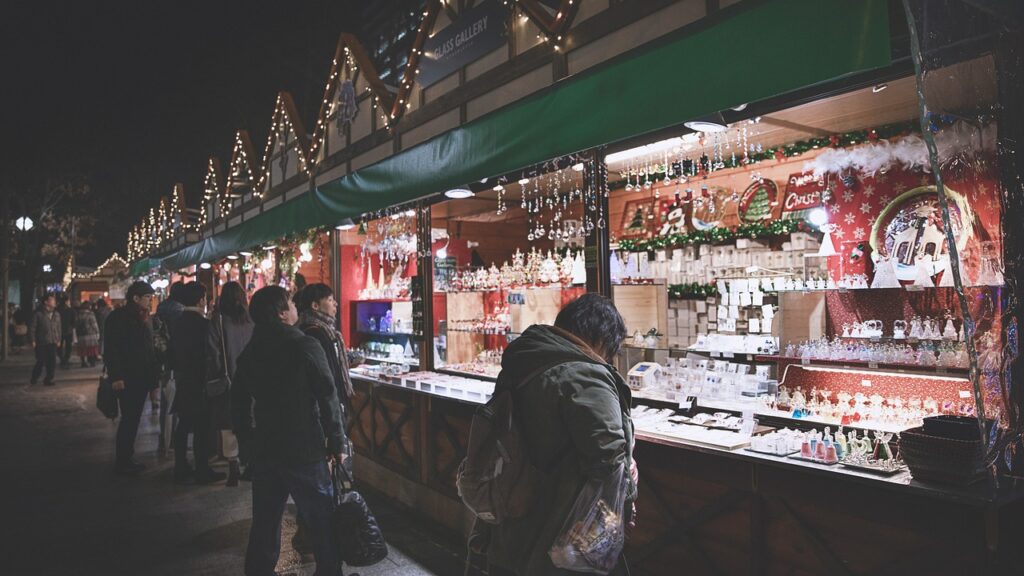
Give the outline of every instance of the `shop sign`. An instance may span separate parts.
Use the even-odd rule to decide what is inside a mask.
[[[822,179],[809,172],[797,173],[789,176],[783,203],[783,216],[792,218],[804,213],[808,210],[819,207],[823,205],[823,193],[825,184]]]
[[[487,0],[465,13],[425,42],[417,81],[422,87],[430,86],[466,65],[497,49],[505,44],[507,35],[506,23],[507,9],[499,0]]]

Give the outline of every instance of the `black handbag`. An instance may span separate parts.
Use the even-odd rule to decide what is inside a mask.
[[[106,417],[112,420],[117,418],[119,414],[119,406],[116,392],[113,390],[111,381],[107,374],[105,367],[99,381],[97,392],[96,405],[100,412]]]
[[[345,465],[332,465],[332,478],[335,494],[335,508],[332,518],[336,542],[342,559],[349,566],[362,567],[373,565],[383,560],[388,554],[387,543],[372,512],[360,493],[354,489],[351,476]]]
[[[229,389],[231,385],[231,381],[228,370],[228,360],[226,352],[226,339],[223,316],[219,317],[219,327],[221,338],[221,359],[223,367],[222,373],[216,377],[208,380],[205,385],[207,397],[217,397],[226,393]]]

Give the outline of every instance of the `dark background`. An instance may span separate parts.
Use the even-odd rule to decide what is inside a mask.
[[[229,160],[235,130],[249,129],[258,157],[262,157],[277,91],[291,91],[308,132],[315,121],[339,32],[359,32],[361,12],[374,0],[319,0],[299,2],[194,1],[162,2],[66,1],[24,1],[6,5],[2,16],[4,120],[7,136],[3,145],[0,191],[27,186],[48,174],[84,175],[104,207],[94,241],[77,256],[83,265],[99,265],[113,250],[123,253],[127,231],[178,182],[184,183],[189,206],[198,206],[208,156],[216,155],[224,166]]]

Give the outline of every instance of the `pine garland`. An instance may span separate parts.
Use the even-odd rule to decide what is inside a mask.
[[[732,241],[738,238],[748,238],[753,239],[783,236],[796,232],[813,230],[812,226],[802,219],[789,219],[752,223],[741,225],[735,229],[724,227],[716,227],[705,230],[698,230],[686,233],[679,233],[642,240],[631,240],[625,239],[618,242],[619,250],[630,252],[651,252],[657,250],[679,248],[692,245],[707,243],[720,243]]]
[[[673,284],[668,286],[668,291],[670,299],[705,299],[705,298],[718,295],[717,286],[713,284],[691,283]]]

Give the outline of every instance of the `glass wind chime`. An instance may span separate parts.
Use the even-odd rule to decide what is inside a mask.
[[[518,183],[521,189],[520,208],[525,211],[528,224],[527,241],[532,242],[543,239],[568,241],[572,239],[581,239],[606,226],[602,196],[607,197],[606,172],[600,169],[595,170],[592,162],[575,164],[571,167],[546,174],[520,179]],[[503,187],[499,185],[494,189],[498,192],[497,214],[502,215],[508,211],[508,204]]]
[[[643,157],[628,163],[624,171],[626,192],[649,191],[655,200],[660,199],[665,189],[676,183],[676,187],[673,193],[675,207],[693,203],[698,210],[707,204],[707,212],[713,214],[718,208],[708,186],[702,181],[696,190],[692,181],[706,179],[713,173],[724,169],[747,166],[753,164],[752,156],[764,152],[763,144],[755,141],[760,133],[760,117],[756,117],[726,131],[714,133],[692,133],[682,138],[682,145],[675,148]],[[759,171],[751,171],[750,176],[752,181],[760,183],[764,180]],[[728,201],[739,202],[739,194],[734,191]],[[654,219],[653,210],[647,218]]]

